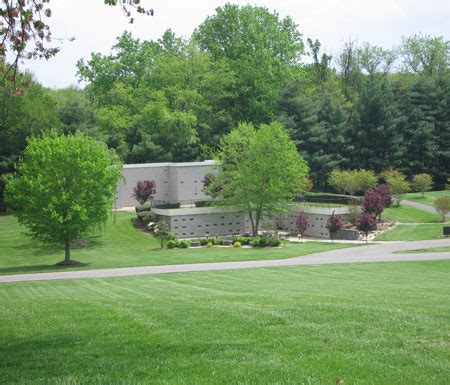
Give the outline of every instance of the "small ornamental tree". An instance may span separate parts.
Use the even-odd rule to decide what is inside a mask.
[[[161,249],[164,248],[165,241],[169,241],[177,238],[175,234],[171,232],[169,226],[166,221],[161,221],[154,223],[150,224],[149,228],[150,232],[152,232],[155,237],[159,238],[160,242],[160,245]]]
[[[382,176],[394,197],[396,202],[396,205],[399,206],[404,194],[410,191],[410,183],[406,180],[406,176],[401,172],[394,169],[390,169],[383,172]]]
[[[373,213],[363,212],[359,217],[357,224],[357,229],[365,234],[366,238],[366,244],[368,241],[368,237],[369,233],[376,230],[377,228],[377,219],[375,215]]]
[[[308,219],[304,212],[300,212],[297,217],[296,220],[296,225],[299,233],[302,238],[303,236],[309,225]]]
[[[7,202],[13,207],[20,223],[26,227],[31,235],[45,242],[63,244],[65,248],[65,260],[59,264],[73,264],[70,255],[71,242],[107,220],[113,206],[117,184],[122,174],[122,164],[114,151],[108,149],[106,145],[88,136],[78,134],[66,136],[49,135],[38,138],[31,138],[17,167],[17,174],[8,176],[5,194]]]
[[[343,225],[342,217],[339,215],[335,215],[333,210],[333,214],[329,217],[327,222],[326,227],[329,231],[331,239],[333,244],[335,235],[338,231],[342,229]]]
[[[412,180],[412,186],[415,191],[421,192],[422,196],[423,198],[425,193],[425,192],[431,190],[433,185],[433,179],[431,175],[426,173],[415,174]]]
[[[378,217],[380,216],[383,211],[385,207],[385,203],[382,195],[375,189],[368,189],[365,194],[362,203],[362,208],[363,212],[367,213],[371,213]]]
[[[374,190],[382,197],[384,204],[384,208],[388,208],[392,203],[392,196],[391,192],[389,188],[386,184],[381,184],[374,188]]]
[[[442,222],[445,222],[445,217],[450,211],[450,197],[448,196],[440,196],[442,197],[437,197],[434,201],[434,206],[436,210],[442,217]]]
[[[133,190],[133,194],[132,196],[142,205],[146,203],[146,202],[150,200],[151,201],[156,192],[156,182],[153,180],[139,180]]]

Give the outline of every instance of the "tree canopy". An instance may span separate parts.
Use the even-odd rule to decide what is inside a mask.
[[[45,135],[40,138],[31,138],[17,167],[17,173],[8,175],[6,189],[6,200],[13,207],[20,223],[25,225],[31,235],[45,242],[65,244],[65,263],[70,263],[70,243],[98,225],[105,222],[109,216],[114,203],[117,183],[122,174],[121,162],[115,153],[102,143],[81,134],[75,135]]]
[[[251,124],[241,124],[222,139],[219,154],[219,159],[221,163],[221,170],[208,188],[214,189],[218,182],[222,185],[221,195],[223,199],[220,204],[242,207],[248,214],[251,222],[253,234],[257,236],[259,225],[264,215],[285,210],[287,205],[293,198],[295,194],[301,192],[307,183],[308,167],[306,163],[297,151],[288,134],[281,124],[273,123],[269,125],[262,125],[256,130]]]

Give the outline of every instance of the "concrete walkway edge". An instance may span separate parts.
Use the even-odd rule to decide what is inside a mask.
[[[132,267],[122,268],[72,271],[68,272],[54,272],[0,276],[0,283],[69,279],[92,278],[119,277],[173,273],[211,271],[268,267],[332,264],[381,262],[408,261],[444,260],[450,259],[450,252],[436,253],[393,254],[395,252],[435,247],[450,246],[450,238],[430,241],[396,242],[333,250],[304,256],[285,259],[210,263]]]

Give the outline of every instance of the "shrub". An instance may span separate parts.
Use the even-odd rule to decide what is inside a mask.
[[[274,237],[270,237],[268,240],[268,246],[271,247],[277,247],[281,245],[281,240],[277,238]]]
[[[281,242],[278,238],[272,237],[254,237],[250,243],[252,247],[256,247],[260,248],[267,247],[275,247],[280,246]]]
[[[363,212],[370,213],[374,214],[376,216],[380,216],[384,209],[385,205],[385,201],[382,195],[375,189],[370,189],[365,192],[362,204],[362,208]]]
[[[180,208],[180,203],[178,202],[174,202],[176,203],[167,203],[159,204],[154,206],[155,208],[164,209],[175,209]]]
[[[138,180],[136,187],[134,187],[133,192],[133,197],[142,205],[146,203],[147,201],[152,199],[154,194],[156,193],[156,182],[153,180],[140,180],[139,182]]]
[[[392,196],[390,188],[385,184],[379,184],[375,189],[378,193],[379,194],[382,196],[384,204],[384,208],[388,208],[392,203]]]
[[[362,192],[366,190],[375,186],[378,180],[378,178],[372,171],[368,170],[333,170],[329,175],[328,181],[329,185],[333,187],[338,193],[348,193],[349,195],[353,195],[357,192]]]
[[[233,242],[238,242],[242,245],[249,245],[249,244],[252,239],[250,236],[233,236]]]
[[[371,213],[362,213],[359,218],[358,221],[357,226],[358,230],[364,233],[366,237],[366,244],[368,240],[368,235],[371,231],[375,231],[377,228],[377,220],[375,215]]]
[[[353,225],[356,225],[358,218],[360,214],[360,200],[358,199],[353,199],[349,201],[348,212],[349,212],[348,217],[349,222]]]
[[[167,248],[170,249],[176,248],[179,247],[179,241],[177,240],[169,240],[167,244]]]
[[[433,203],[436,210],[442,217],[442,221],[445,222],[445,218],[446,214],[450,211],[450,197],[448,196],[442,196],[436,198]]]
[[[189,245],[190,247],[189,241],[185,240],[182,240],[178,242],[178,247],[181,248],[189,248]]]
[[[149,211],[151,211],[152,207],[151,204],[147,203],[142,205],[137,205],[135,208],[136,213],[144,212]]]
[[[237,241],[233,243],[233,246],[238,248],[241,247],[241,243],[238,241]]]
[[[201,239],[200,241],[200,245],[202,246],[206,246],[209,242],[209,240],[207,239]]]
[[[211,205],[211,201],[196,201],[195,203],[195,207],[209,207]]]
[[[152,222],[156,222],[157,220],[157,215],[151,211],[141,211],[143,212],[138,212],[136,215],[140,222],[145,226]]]
[[[387,185],[395,198],[397,206],[400,206],[401,199],[402,199],[404,194],[410,190],[410,185],[408,181],[406,181],[406,176],[401,172],[394,169],[390,169],[383,172],[382,175]]]
[[[424,197],[425,190],[426,191],[430,191],[433,185],[433,179],[431,175],[426,173],[415,174],[412,180],[412,185],[414,190],[422,193],[422,197]]]
[[[212,247],[213,245],[214,244],[210,241],[208,242],[207,242],[206,246],[208,247]]]
[[[297,201],[314,202],[318,203],[339,204],[344,204],[342,205],[348,204],[349,200],[353,199],[347,195],[325,194],[327,193],[321,194],[314,194],[306,193],[305,195],[300,197],[297,197],[293,200]]]

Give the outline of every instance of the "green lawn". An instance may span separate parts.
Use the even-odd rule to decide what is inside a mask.
[[[450,252],[450,246],[444,246],[442,247],[427,248],[421,249],[412,250],[402,251],[398,251],[394,253],[398,254],[406,254],[425,253],[433,253]]]
[[[30,273],[57,270],[91,269],[138,266],[191,263],[267,259],[279,259],[304,255],[327,250],[353,246],[348,244],[332,244],[323,242],[311,243],[287,243],[285,247],[259,249],[213,248],[168,250],[159,248],[159,241],[137,229],[133,225],[134,214],[118,212],[112,218],[103,231],[97,235],[88,238],[89,243],[85,246],[73,250],[72,255],[73,259],[83,262],[83,266],[64,268],[54,266],[55,263],[63,259],[64,251],[62,247],[44,245],[24,235],[24,228],[18,224],[14,216],[0,216],[0,274]]]
[[[443,233],[443,224],[413,224],[409,225],[405,224],[401,224],[396,226],[391,230],[375,238],[376,241],[405,241],[426,240],[439,239],[444,238]]]
[[[391,220],[396,222],[405,223],[426,223],[441,222],[441,216],[437,214],[433,214],[428,212],[411,207],[405,206],[396,207],[398,206],[392,206],[384,210],[382,214],[382,218],[386,220]]]
[[[346,384],[444,384],[449,383],[450,261],[415,262],[269,268],[117,278],[1,284],[0,331],[0,379],[5,384],[325,384],[336,384],[338,380]]]
[[[441,191],[434,191],[426,192],[424,197],[422,199],[422,194],[417,192],[405,194],[405,199],[415,201],[415,202],[433,205],[433,202],[436,197],[445,196],[450,196],[450,191],[448,190],[445,190]]]

